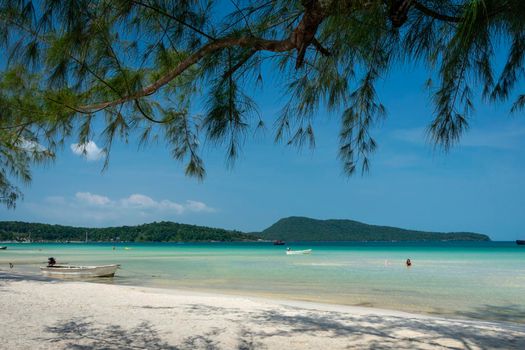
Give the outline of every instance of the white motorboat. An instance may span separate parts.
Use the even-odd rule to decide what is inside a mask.
[[[116,264],[111,265],[93,266],[81,266],[61,265],[57,265],[41,267],[39,268],[44,275],[52,277],[71,277],[78,278],[101,277],[113,277],[120,265]]]
[[[287,255],[296,255],[307,254],[311,254],[312,250],[313,249],[301,250],[294,250],[288,249],[286,252]]]

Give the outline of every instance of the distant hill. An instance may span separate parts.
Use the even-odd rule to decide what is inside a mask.
[[[289,217],[280,220],[260,233],[244,233],[239,231],[170,222],[157,222],[134,226],[126,226],[102,228],[89,228],[14,221],[0,221],[0,241],[85,241],[86,232],[90,241],[117,241],[140,242],[151,241],[155,242],[242,241],[254,241],[260,238],[268,240],[303,241],[441,241],[445,240],[466,241],[491,241],[487,235],[465,232],[440,233],[409,230],[394,227],[370,225],[356,221],[348,220],[319,220],[303,217]]]
[[[236,231],[170,222],[157,222],[135,226],[127,226],[103,228],[87,228],[12,221],[0,221],[0,241],[21,241],[30,239],[34,241],[85,241],[86,232],[90,241],[154,241],[158,242],[197,241],[234,241],[257,240],[255,236]]]
[[[464,241],[491,241],[487,235],[467,232],[452,232],[448,233],[417,231],[385,226],[381,226],[371,225],[351,220],[319,220],[303,217],[288,217],[280,220],[260,233],[260,236],[264,239],[272,240],[299,241],[441,241],[445,240]]]

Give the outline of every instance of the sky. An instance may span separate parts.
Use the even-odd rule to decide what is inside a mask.
[[[446,153],[433,147],[427,140],[426,129],[433,116],[433,108],[424,84],[428,74],[422,67],[406,65],[395,70],[378,84],[377,92],[388,112],[388,118],[372,130],[379,147],[371,160],[369,174],[348,177],[342,173],[341,163],[337,158],[339,122],[339,114],[320,110],[315,123],[316,149],[298,149],[273,142],[274,131],[271,126],[283,104],[283,98],[272,84],[273,72],[267,72],[262,90],[255,95],[261,113],[268,122],[265,130],[247,138],[239,158],[232,169],[225,165],[225,151],[205,143],[203,155],[208,176],[202,182],[185,176],[183,164],[173,160],[164,144],[154,144],[139,150],[136,140],[116,143],[112,149],[109,168],[102,172],[105,154],[101,150],[101,140],[95,137],[86,147],[86,155],[74,139],[69,140],[52,164],[33,167],[33,183],[22,187],[24,198],[13,211],[0,207],[0,220],[13,220],[93,227],[129,225],[164,220],[251,232],[263,230],[281,218],[291,216],[304,216],[321,219],[350,219],[375,224],[430,231],[467,231],[487,234],[494,240],[512,240],[525,237],[525,123],[524,112],[509,116],[510,104],[491,104],[478,100],[470,125],[460,144]]]

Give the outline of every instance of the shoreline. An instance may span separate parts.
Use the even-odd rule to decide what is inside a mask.
[[[130,281],[125,279],[131,277],[126,275],[123,279],[118,279],[123,276],[119,275],[114,278],[81,280],[82,282],[94,284],[112,285],[126,287],[142,288],[149,291],[164,294],[191,293],[197,293],[205,295],[218,295],[226,297],[238,297],[278,302],[282,304],[292,303],[310,305],[322,305],[340,308],[362,308],[393,313],[397,312],[410,315],[422,315],[428,317],[471,321],[505,323],[512,325],[525,325],[525,317],[524,310],[517,304],[515,309],[508,309],[515,305],[494,306],[478,312],[475,310],[446,312],[449,308],[438,309],[430,307],[415,307],[411,304],[360,302],[350,302],[346,299],[330,299],[329,295],[319,294],[297,293],[291,294],[280,291],[248,289],[230,287],[226,288],[211,287],[203,284],[195,285],[178,285],[166,284],[153,281],[145,282],[135,278]],[[2,273],[26,276],[30,278],[42,276],[39,272],[26,269],[7,269],[0,268],[0,276]],[[17,267],[34,265],[34,261],[26,264],[18,264]],[[76,280],[61,280],[56,281],[69,282]],[[131,271],[132,276],[138,272]]]
[[[525,331],[520,324],[448,318],[373,308],[277,299],[182,290],[57,280],[39,276],[15,274],[0,271],[0,307],[9,323],[0,328],[0,337],[5,341],[4,346],[11,349],[61,349],[78,347],[115,349],[125,347],[163,349],[258,349],[347,348],[411,348],[432,349],[437,348],[472,349],[481,348],[518,349],[525,348]]]

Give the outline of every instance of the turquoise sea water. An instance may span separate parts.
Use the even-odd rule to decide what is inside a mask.
[[[119,263],[122,267],[114,278],[96,280],[109,283],[216,292],[376,307],[414,312],[419,312],[451,316],[525,323],[525,246],[518,246],[513,242],[463,242],[409,243],[394,242],[390,243],[296,243],[287,245],[293,249],[314,249],[311,255],[285,256],[286,246],[274,246],[270,243],[202,243],[198,244],[154,243],[121,243],[113,250],[113,244],[105,243],[81,244],[6,244],[8,249],[0,252],[0,269],[9,271],[9,262],[14,264],[13,272],[39,274],[39,267],[51,256],[64,263],[85,265]],[[414,265],[408,269],[404,263],[409,257]]]

